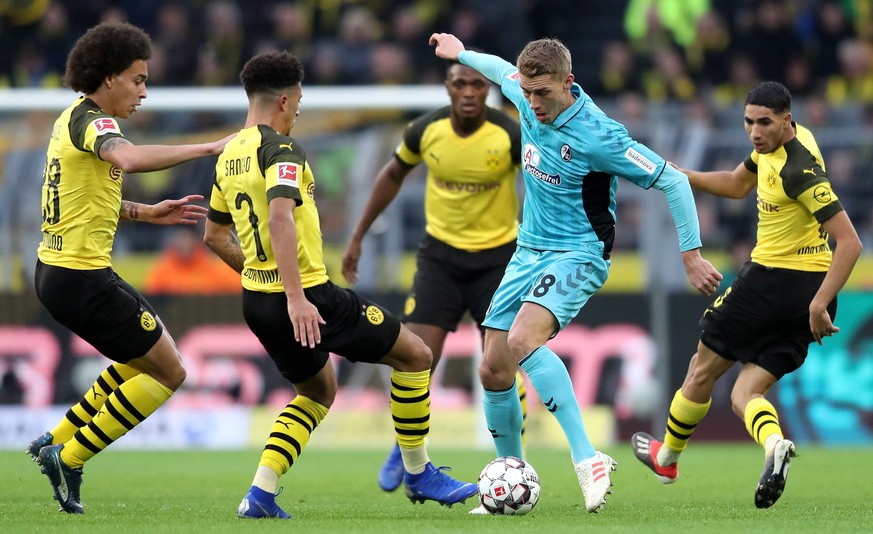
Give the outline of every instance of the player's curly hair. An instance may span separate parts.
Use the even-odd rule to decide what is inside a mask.
[[[747,96],[745,104],[762,106],[770,109],[777,114],[783,113],[791,110],[791,96],[790,92],[783,84],[773,81],[763,81],[752,87]]]
[[[304,76],[304,69],[298,58],[289,52],[284,51],[280,52],[270,52],[259,54],[251,58],[244,66],[240,74],[240,78],[246,93],[250,98],[255,95],[262,94],[277,95],[280,91],[300,84]]]
[[[105,79],[109,76],[123,72],[136,60],[149,60],[152,54],[152,43],[148,34],[140,28],[127,23],[103,23],[89,29],[85,34],[80,37],[68,55],[64,77],[64,84],[76,91],[88,94],[96,92]]]
[[[553,38],[545,38],[529,42],[520,53],[515,64],[521,75],[531,78],[546,74],[555,79],[562,79],[573,71],[570,51],[560,40]]]

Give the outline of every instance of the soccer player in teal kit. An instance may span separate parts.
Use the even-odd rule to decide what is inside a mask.
[[[692,193],[686,176],[672,167],[650,149],[632,139],[624,127],[605,115],[574,81],[569,50],[557,39],[541,39],[528,43],[514,65],[498,57],[465,50],[463,44],[451,34],[433,34],[430,39],[437,56],[470,66],[501,86],[502,93],[518,107],[522,132],[522,166],[526,193],[516,249],[485,318],[486,333],[484,355],[478,374],[485,390],[484,403],[485,417],[499,456],[521,456],[521,410],[514,384],[517,365],[524,369],[548,410],[556,417],[569,442],[572,460],[589,513],[600,510],[611,487],[610,474],[615,468],[614,459],[594,449],[587,436],[569,375],[560,358],[544,344],[571,321],[607,278],[615,229],[615,192],[619,176],[640,187],[660,189],[665,195],[677,230],[683,262],[691,284],[704,295],[712,295],[723,276],[700,255],[699,226]],[[488,513],[479,507],[474,513]]]

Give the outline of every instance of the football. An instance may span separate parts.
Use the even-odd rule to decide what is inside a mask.
[[[531,464],[517,457],[508,456],[498,458],[487,464],[481,472],[478,479],[478,487],[480,503],[487,511],[493,514],[512,515],[523,515],[529,513],[535,506],[539,498],[541,490],[539,478]]]

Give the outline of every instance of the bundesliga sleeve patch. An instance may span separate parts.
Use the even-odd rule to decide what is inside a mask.
[[[277,175],[277,185],[281,185],[299,188],[297,174],[298,164],[283,162],[276,165]]]
[[[120,128],[115,119],[106,117],[104,118],[95,119],[91,124],[96,130],[98,136],[110,133],[120,134]]]

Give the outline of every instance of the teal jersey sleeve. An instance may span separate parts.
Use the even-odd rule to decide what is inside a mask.
[[[680,249],[683,252],[701,247],[699,224],[694,197],[687,176],[671,166],[667,165],[652,187],[664,192],[678,234]]]

